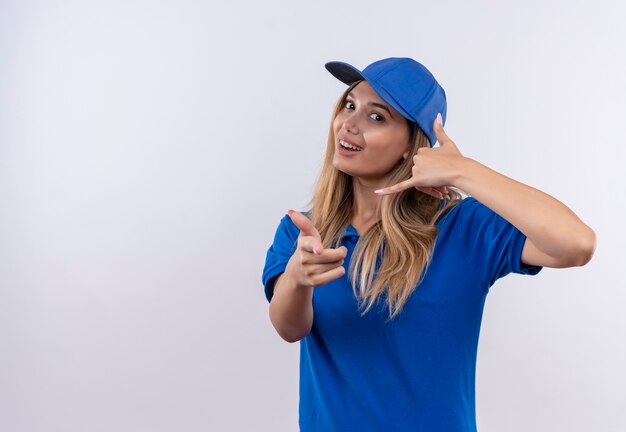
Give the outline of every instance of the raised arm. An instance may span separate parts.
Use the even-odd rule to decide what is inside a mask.
[[[582,266],[590,260],[595,250],[596,240],[594,231],[580,220],[574,212],[555,198],[539,190],[505,176],[473,160],[462,155],[455,144],[446,134],[438,115],[434,129],[440,146],[436,148],[420,148],[414,159],[413,178],[376,192],[382,194],[394,193],[412,187],[433,187],[454,186],[464,191],[475,198],[508,221],[526,235],[527,239],[522,252],[522,262],[526,264],[550,267],[563,267]]]

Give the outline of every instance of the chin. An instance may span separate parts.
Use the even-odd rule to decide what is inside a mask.
[[[348,167],[344,166],[347,164],[339,162],[338,162],[336,156],[333,160],[332,164],[334,168],[350,176],[352,176],[359,175],[352,170]]]
[[[379,176],[383,175],[380,170],[372,170],[369,163],[365,164],[365,161],[355,162],[357,161],[347,161],[340,158],[339,159],[335,156],[333,159],[332,164],[334,168],[344,173],[353,177],[370,178],[381,177]],[[363,170],[364,165],[369,167],[369,170]]]

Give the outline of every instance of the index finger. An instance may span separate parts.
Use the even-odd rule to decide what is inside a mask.
[[[292,221],[300,230],[302,235],[314,237],[318,239],[320,238],[319,234],[317,230],[309,218],[299,212],[293,210],[289,210],[288,214]]]
[[[412,179],[409,179],[402,182],[396,184],[392,186],[376,190],[374,192],[380,195],[386,195],[400,192],[415,186]]]

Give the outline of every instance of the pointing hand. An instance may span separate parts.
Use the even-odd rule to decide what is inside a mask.
[[[324,248],[322,242],[321,237],[314,225],[306,216],[296,211],[290,210],[288,214],[295,225],[300,229],[300,233],[296,250],[290,259],[286,269],[298,284],[304,286],[316,286],[323,285],[344,275],[345,271],[343,264],[347,251],[345,246],[337,248]]]

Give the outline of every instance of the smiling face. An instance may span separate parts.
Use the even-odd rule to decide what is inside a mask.
[[[370,181],[379,181],[384,179],[409,152],[409,130],[407,120],[391,106],[383,101],[366,81],[362,81],[353,88],[346,98],[343,107],[333,121],[333,129],[335,141],[335,151],[333,159],[333,167],[349,175]]]

